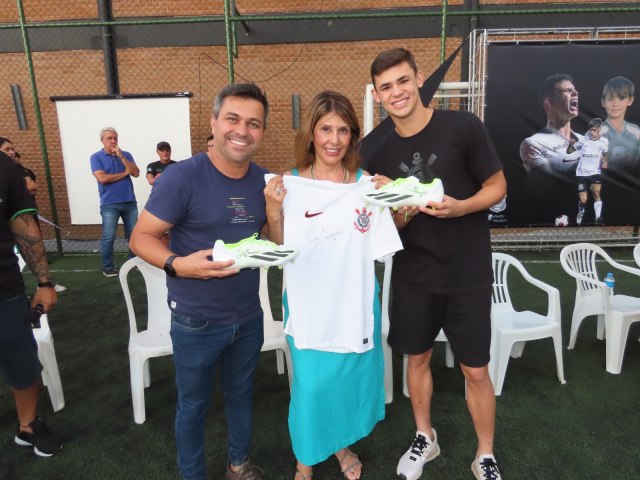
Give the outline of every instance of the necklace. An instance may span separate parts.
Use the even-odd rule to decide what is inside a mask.
[[[346,167],[346,166],[343,165],[343,184],[347,184],[349,180],[349,173]],[[317,179],[314,173],[314,164],[312,163],[310,167],[310,173],[313,180],[317,180]]]

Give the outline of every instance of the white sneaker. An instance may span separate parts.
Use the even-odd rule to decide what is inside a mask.
[[[64,286],[59,284],[55,284],[54,286],[54,290],[59,293],[67,290],[67,287]]]
[[[397,208],[403,206],[427,206],[429,201],[442,202],[444,195],[444,191],[442,183],[440,179],[436,178],[429,184],[420,183],[416,177],[411,176],[406,178],[399,178],[394,181],[383,186],[376,190],[367,192],[362,194],[362,198],[366,201],[384,207],[390,207]]]
[[[215,261],[233,260],[236,262],[226,269],[238,269],[280,266],[294,259],[298,254],[297,250],[285,247],[266,240],[257,239],[258,235],[257,233],[251,237],[244,239],[232,244],[226,244],[221,240],[217,240],[214,245],[212,252],[212,256]]]
[[[487,454],[475,459],[471,466],[472,472],[477,480],[502,480],[502,478],[495,459],[494,455]]]
[[[437,435],[436,430],[432,428],[434,438],[432,441],[426,433],[419,431],[416,432],[416,436],[409,450],[402,456],[398,464],[396,473],[401,480],[417,480],[421,475],[425,464],[434,459],[440,454],[440,448],[437,441]]]

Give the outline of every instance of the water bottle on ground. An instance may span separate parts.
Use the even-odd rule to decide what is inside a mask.
[[[613,296],[614,294],[615,279],[613,275],[613,273],[609,272],[604,279],[604,283],[608,286],[609,295]]]

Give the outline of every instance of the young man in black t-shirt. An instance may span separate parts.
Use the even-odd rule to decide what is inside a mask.
[[[490,313],[492,280],[491,251],[487,209],[501,200],[506,195],[506,183],[501,164],[482,122],[470,113],[430,109],[422,104],[419,91],[423,78],[410,51],[399,48],[380,53],[371,66],[374,99],[382,104],[395,124],[395,129],[365,160],[365,169],[377,175],[378,183],[411,175],[426,183],[437,177],[443,181],[445,196],[442,202],[432,202],[426,207],[402,207],[393,215],[405,248],[396,254],[392,278],[393,299],[389,343],[395,349],[408,355],[408,384],[417,430],[413,443],[398,464],[397,474],[406,480],[416,480],[421,476],[424,464],[440,454],[435,430],[431,426],[430,408],[433,386],[430,365],[434,340],[443,328],[467,382],[467,402],[478,439],[478,445],[472,470],[477,479],[501,479],[493,453],[495,417],[495,396],[488,370],[491,329]]]

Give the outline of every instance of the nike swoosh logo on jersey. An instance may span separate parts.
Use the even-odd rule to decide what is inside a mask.
[[[308,211],[305,212],[305,217],[307,218],[311,218],[319,215],[323,213],[322,211],[320,212],[315,213],[311,213]]]

